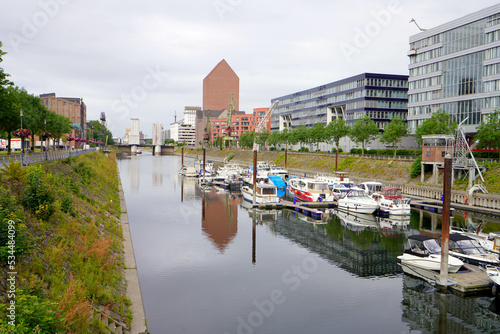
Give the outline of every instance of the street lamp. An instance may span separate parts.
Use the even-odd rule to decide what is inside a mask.
[[[44,119],[44,125],[45,129],[44,138],[45,143],[44,145],[45,149],[46,161],[48,161],[48,154],[47,149],[48,151],[47,144],[47,134],[46,123],[46,119]]]
[[[24,151],[24,147],[23,138],[25,138],[21,136],[21,163],[22,167],[24,164],[23,155]],[[21,134],[23,131],[23,111],[24,110],[20,109],[21,128]]]

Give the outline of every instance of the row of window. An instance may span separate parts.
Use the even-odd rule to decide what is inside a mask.
[[[418,63],[424,61],[435,58],[441,56],[441,48],[437,48],[437,49],[430,50],[422,53],[420,53],[414,56],[410,57],[410,64]]]
[[[409,95],[409,100],[408,98],[409,103],[412,103],[425,101],[429,101],[441,98],[441,91],[439,90],[436,90],[432,91],[414,94]]]
[[[423,106],[415,107],[409,107],[408,110],[408,114],[409,116],[422,115],[430,114],[437,111],[441,108],[441,104],[436,104],[432,105]]]
[[[439,62],[438,62],[430,64],[414,68],[409,70],[410,76],[411,77],[413,77],[423,75],[430,73],[436,72],[441,70],[441,63]]]
[[[483,69],[483,76],[489,76],[493,75],[500,74],[500,63],[495,63],[497,64],[492,64],[484,66]]]
[[[412,90],[424,88],[435,86],[437,86],[441,84],[441,76],[437,76],[429,78],[423,79],[422,79],[409,82],[409,90]]]
[[[484,92],[489,92],[496,91],[500,90],[500,80],[492,80],[494,81],[489,81],[484,83]]]
[[[496,13],[496,14],[489,16],[486,20],[486,27],[490,27],[495,25],[500,24],[500,13]]]
[[[362,87],[367,86],[390,87],[407,88],[408,84],[406,80],[398,80],[382,79],[366,78],[341,85],[328,88],[323,88],[318,91],[311,93],[300,95],[300,93],[296,93],[293,97],[285,99],[281,101],[281,105],[293,103],[301,101],[306,101],[311,99],[344,91]]]
[[[441,41],[441,34],[437,34],[412,43],[410,45],[410,49],[416,50],[429,46],[440,43]]]
[[[427,106],[417,107],[412,107],[408,108],[408,116],[424,115],[433,113],[441,109],[452,116],[452,121],[455,121],[459,123],[469,116],[469,119],[464,123],[470,125],[477,125],[481,123],[481,109],[486,108],[495,108],[500,106],[500,97],[491,97],[482,99],[470,100],[453,102],[441,104],[435,104]],[[411,123],[414,128],[424,120],[420,118],[420,122],[416,122],[417,120],[408,121],[409,126]]]

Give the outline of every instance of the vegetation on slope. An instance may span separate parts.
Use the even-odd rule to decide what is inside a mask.
[[[92,317],[96,308],[102,306],[118,313],[130,324],[129,300],[125,296],[122,232],[119,220],[120,212],[117,169],[114,156],[107,158],[99,151],[58,162],[22,168],[19,164],[11,163],[0,172],[0,260],[2,264],[2,277],[9,277],[8,272],[17,272],[15,298],[9,298],[7,292],[10,287],[5,279],[0,280],[0,292],[3,302],[0,306],[0,333],[7,333],[105,333],[103,324]],[[13,319],[4,316],[11,313],[7,308],[11,299],[15,301],[15,329],[8,323]],[[15,225],[15,249],[9,248],[8,237],[9,225]],[[16,257],[14,266],[8,266],[9,255]]]

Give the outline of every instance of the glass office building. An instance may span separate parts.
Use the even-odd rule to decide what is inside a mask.
[[[412,132],[426,119],[431,117],[433,113],[441,109],[452,116],[452,121],[459,123],[463,122],[465,132],[471,135],[475,134],[476,128],[487,115],[500,106],[500,4],[498,4],[420,33],[410,37],[408,93],[408,124]]]
[[[287,128],[295,128],[303,125],[310,126],[320,122],[327,124],[338,117],[343,118],[349,123],[353,123],[364,115],[369,115],[382,130],[396,115],[406,120],[407,108],[408,75],[399,75],[364,73],[359,75],[284,96],[272,99],[272,103],[278,99],[279,103],[271,117],[271,131]]]

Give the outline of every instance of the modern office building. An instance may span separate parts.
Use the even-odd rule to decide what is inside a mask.
[[[441,109],[451,115],[451,120],[460,123],[464,121],[464,132],[471,136],[476,132],[476,128],[487,115],[500,106],[500,3],[455,20],[417,34],[410,37],[409,65],[408,116],[407,121],[412,132],[426,119],[431,117],[432,113]]]
[[[231,98],[234,100],[234,110],[239,110],[239,78],[226,61],[223,58],[215,67],[203,80],[203,110],[221,110],[228,109],[229,111]]]
[[[272,99],[272,103],[278,99],[279,103],[271,117],[270,130],[282,130],[288,127],[295,128],[303,125],[310,126],[320,122],[327,124],[338,117],[345,119],[347,123],[353,123],[364,115],[369,115],[381,129],[394,117],[398,116],[406,119],[407,111],[407,75],[399,75],[368,73],[364,73],[355,76],[280,97]]]

